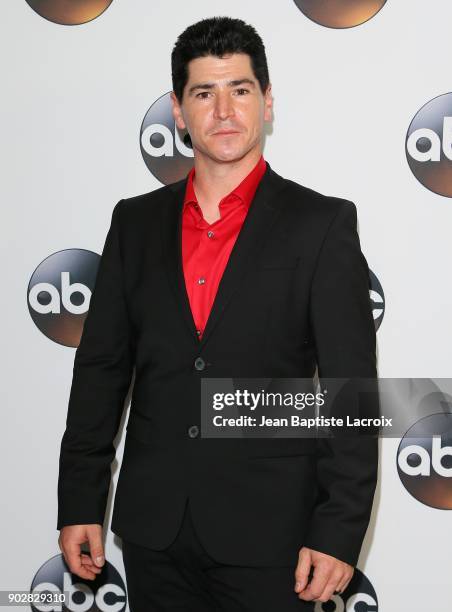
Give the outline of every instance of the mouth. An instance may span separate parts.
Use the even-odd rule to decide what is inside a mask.
[[[235,134],[238,134],[239,132],[235,130],[223,130],[213,133],[214,136],[223,136]]]

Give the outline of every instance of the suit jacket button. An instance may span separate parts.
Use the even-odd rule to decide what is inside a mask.
[[[201,371],[205,369],[206,365],[204,360],[200,357],[197,357],[194,363],[196,370]]]
[[[188,430],[188,434],[190,438],[195,438],[197,437],[199,433],[199,429],[198,426],[194,425],[191,425]]]

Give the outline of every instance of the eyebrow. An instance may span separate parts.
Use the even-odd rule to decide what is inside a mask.
[[[213,89],[217,84],[210,82],[200,83],[194,85],[189,88],[188,94],[191,95],[195,91],[201,89],[203,90],[208,89]],[[244,78],[240,79],[232,80],[226,84],[230,87],[235,87],[243,84],[247,84],[255,87],[255,82],[248,78]]]

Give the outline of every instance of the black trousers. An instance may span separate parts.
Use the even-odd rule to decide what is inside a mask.
[[[314,603],[301,601],[294,590],[294,566],[274,567],[248,567],[220,564],[209,556],[198,539],[191,518],[188,501],[179,533],[170,546],[162,551],[157,551],[123,540],[123,558],[127,584],[129,607],[132,612],[305,612],[314,610]]]

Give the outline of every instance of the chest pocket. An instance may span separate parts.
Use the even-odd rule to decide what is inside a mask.
[[[279,438],[277,439],[247,439],[241,440],[242,445],[246,454],[249,458],[281,457],[298,456],[300,455],[315,454],[317,450],[317,440],[314,438]]]

